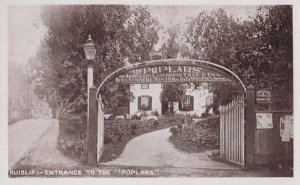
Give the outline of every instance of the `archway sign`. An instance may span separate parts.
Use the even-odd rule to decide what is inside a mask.
[[[103,106],[100,92],[106,83],[113,81],[120,84],[131,84],[154,83],[184,82],[238,82],[246,95],[246,89],[240,78],[230,70],[222,66],[210,62],[190,59],[165,59],[163,60],[157,60],[127,65],[115,71],[105,78],[103,82],[99,86],[96,93],[95,88],[90,90],[90,98],[89,102],[91,111],[89,114],[89,118],[88,124],[92,133],[89,133],[88,144],[92,149],[88,151],[88,160],[90,164],[97,163],[101,156],[103,147],[104,135],[104,117]],[[98,108],[93,106],[97,104],[91,101],[98,100]],[[98,132],[93,132],[95,128]],[[94,134],[98,134],[95,138]]]
[[[125,66],[115,71],[105,78],[99,86],[97,90],[97,96],[104,84],[113,80],[115,80],[115,83],[128,84],[155,83],[182,82],[238,82],[243,89],[244,93],[246,93],[246,87],[238,76],[230,70],[220,65],[205,61],[196,60],[188,59],[163,59],[165,60],[146,61],[148,62],[137,63]]]

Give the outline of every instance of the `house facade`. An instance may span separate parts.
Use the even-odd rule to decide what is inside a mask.
[[[188,114],[192,115],[197,114],[195,115],[201,116],[201,114],[205,112],[207,105],[211,105],[213,102],[213,95],[208,89],[206,84],[204,84],[199,87],[195,88],[194,83],[189,83],[186,88],[186,92],[184,96],[181,101],[172,103],[170,102],[162,102],[160,97],[163,90],[163,84],[131,84],[130,89],[134,96],[134,100],[130,102],[130,107],[129,114],[132,115],[139,111],[157,111],[159,115],[165,114],[171,107],[175,114]]]

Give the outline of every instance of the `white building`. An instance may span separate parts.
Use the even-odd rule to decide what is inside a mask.
[[[130,87],[133,94],[135,98],[130,104],[130,109],[129,111],[130,115],[134,115],[137,111],[142,110],[150,110],[157,111],[160,115],[165,113],[170,106],[171,105],[166,105],[162,103],[160,99],[161,93],[163,89],[161,84],[132,84]],[[213,103],[213,94],[208,91],[207,84],[201,86],[196,89],[192,83],[186,88],[186,94],[183,98],[181,102],[175,102],[173,109],[175,113],[186,114],[190,114],[192,115],[197,114],[199,117],[206,110],[205,106]]]

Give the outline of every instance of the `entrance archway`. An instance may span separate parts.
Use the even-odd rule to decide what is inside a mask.
[[[246,95],[246,88],[242,81],[235,73],[228,69],[220,65],[213,63],[205,61],[188,59],[166,59],[164,60],[146,61],[141,63],[137,63],[125,66],[113,72],[102,81],[102,82],[98,87],[97,91],[97,95],[98,97],[100,91],[106,83],[125,73],[132,71],[136,69],[142,69],[151,67],[172,66],[184,66],[197,67],[201,67],[204,69],[210,70],[216,74],[220,74],[219,78],[220,77],[222,77],[225,79],[211,79],[213,78],[205,80],[195,79],[194,81],[208,82],[217,81],[235,81],[239,83],[243,89],[243,90]],[[150,82],[140,81],[141,82],[135,81],[131,81],[133,82],[126,81],[128,82],[120,82],[123,83],[148,83]],[[153,81],[150,83],[159,83],[163,82],[159,80],[157,81]],[[190,82],[193,80],[182,80],[179,82]]]
[[[90,156],[96,156],[96,162],[98,162],[102,154],[104,137],[104,116],[102,98],[100,93],[105,84],[114,80],[115,80],[115,83],[126,84],[160,83],[183,82],[233,82],[239,84],[243,90],[239,96],[228,106],[228,110],[237,107],[235,111],[223,111],[227,108],[220,107],[222,113],[220,118],[222,131],[220,136],[220,145],[221,155],[224,159],[244,166],[244,149],[244,103],[241,107],[239,102],[243,101],[246,94],[246,87],[238,76],[230,70],[222,66],[210,62],[197,60],[185,59],[168,59],[164,60],[160,60],[150,61],[128,65],[121,68],[115,71],[105,78],[98,88],[91,91],[93,97],[90,100],[98,101],[98,109],[96,106],[97,111],[95,117],[91,114],[90,118],[89,125],[93,124],[97,125],[97,137],[88,137],[95,140],[89,143],[97,148],[93,152],[97,151],[96,155],[91,154]],[[235,127],[232,123],[233,117],[238,115],[237,112],[239,112],[239,118],[234,121]],[[96,105],[95,102],[88,102],[92,105]],[[96,124],[94,119],[97,116]],[[234,142],[236,145],[229,144]]]

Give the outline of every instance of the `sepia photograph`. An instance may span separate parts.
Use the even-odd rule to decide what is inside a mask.
[[[7,179],[62,178],[175,178],[248,177],[294,177],[294,82],[293,22],[294,8],[293,4],[193,4],[134,4],[116,3],[71,4],[11,4],[7,5],[7,111],[7,151],[8,161]]]

